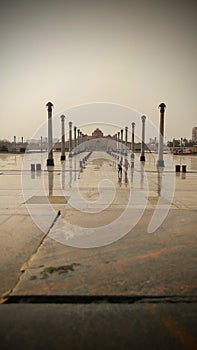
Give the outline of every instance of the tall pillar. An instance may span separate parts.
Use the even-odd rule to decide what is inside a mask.
[[[160,167],[164,167],[163,153],[163,149],[164,131],[164,114],[166,106],[164,103],[162,103],[159,105],[160,111],[160,127],[159,138],[158,153],[158,157],[157,166]]]
[[[40,145],[41,151],[42,153],[43,148],[43,144],[42,135],[41,137],[41,141]]]
[[[117,142],[118,148],[117,146],[118,149],[118,153],[120,148],[119,146],[121,145],[119,145],[120,137],[120,132],[116,133],[118,134],[118,144]]]
[[[21,138],[21,142],[23,145],[23,135]]]
[[[75,155],[77,151],[76,147],[77,149],[77,134],[76,136],[77,132],[77,128],[78,127],[74,126],[74,149]]]
[[[127,149],[128,145],[127,147],[128,141],[128,128],[126,125],[125,130],[125,154],[127,157],[128,154],[128,150]]]
[[[77,129],[77,143],[79,147],[80,141],[80,129]]]
[[[117,149],[117,134],[114,135],[115,142],[114,146],[115,145],[114,149],[115,153]]]
[[[49,101],[46,105],[48,113],[48,153],[47,166],[54,166],[53,153],[53,146],[52,129],[52,112],[53,104],[50,102]]]
[[[135,152],[134,145],[134,135],[135,135],[134,131],[135,127],[135,123],[133,121],[131,125],[132,125],[132,151],[131,158],[134,159],[135,157],[134,150]]]
[[[62,133],[61,142],[61,155],[60,160],[63,161],[66,159],[65,154],[65,116],[63,115],[60,116],[61,120],[61,135]]]
[[[14,150],[16,153],[16,136],[14,136]]]
[[[141,118],[142,122],[142,133],[141,148],[141,154],[140,161],[145,161],[145,148],[144,150],[145,146],[144,148],[145,142],[145,124],[146,116],[143,115]]]
[[[81,139],[83,139],[82,132],[81,130],[80,132],[80,144],[82,144],[83,140]],[[83,147],[81,146],[81,151],[83,151]]]
[[[72,123],[70,120],[69,125],[69,157],[72,157]]]
[[[121,129],[121,155],[123,152],[123,129]]]

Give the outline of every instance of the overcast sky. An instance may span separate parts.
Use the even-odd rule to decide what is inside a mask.
[[[80,104],[95,102],[109,102],[128,106],[147,116],[158,127],[159,113],[158,106],[161,102],[165,102],[167,106],[165,117],[166,138],[183,137],[191,138],[192,127],[197,125],[196,107],[197,57],[196,37],[197,9],[196,1],[159,1],[146,0],[126,1],[122,0],[116,1],[65,1],[61,0],[51,1],[34,0],[16,1],[2,0],[1,4],[0,21],[1,62],[0,69],[0,97],[1,101],[0,116],[1,125],[0,132],[0,138],[8,138],[12,140],[14,135],[30,138],[44,121],[47,117],[45,106],[48,101],[52,101],[55,107],[54,114]],[[92,122],[100,122],[99,117],[92,115]],[[122,120],[122,126],[129,122]],[[81,119],[81,124],[87,121]]]

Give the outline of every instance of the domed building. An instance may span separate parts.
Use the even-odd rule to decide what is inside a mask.
[[[72,149],[74,150],[76,144],[76,148],[80,150],[93,151],[99,151],[116,150],[118,146],[117,143],[117,139],[115,135],[109,135],[105,136],[103,132],[98,128],[96,128],[92,133],[91,135],[84,134],[82,133],[79,140],[78,137],[76,140],[72,139]],[[57,142],[54,146],[54,150],[57,151],[61,151],[61,142]],[[141,146],[140,142],[136,143],[135,144],[135,151],[139,152],[141,148]],[[67,151],[69,150],[69,141],[68,139],[65,143],[66,152]],[[131,150],[131,142],[128,141],[127,145],[129,150],[130,148]],[[123,146],[124,144],[125,143],[123,139]]]

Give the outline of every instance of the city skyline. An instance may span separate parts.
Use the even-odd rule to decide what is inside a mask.
[[[145,114],[150,121],[158,128],[159,122],[159,112],[158,107],[161,102],[166,103],[165,124],[165,136],[167,140],[183,137],[192,139],[192,129],[196,124],[195,108],[196,88],[196,5],[194,1],[165,2],[159,1],[120,1],[92,3],[88,1],[74,1],[70,3],[59,0],[55,3],[51,1],[27,2],[20,1],[16,2],[12,1],[2,3],[0,27],[0,38],[2,50],[0,87],[1,91],[1,105],[0,116],[1,124],[0,139],[7,138],[12,140],[14,135],[28,139],[32,137],[36,131],[48,119],[45,106],[48,101],[54,102],[54,115],[59,114],[73,107],[94,102],[98,103],[103,102],[127,106],[139,112],[139,125],[141,115]],[[68,119],[80,124],[86,123],[85,119],[76,119],[70,114]],[[102,117],[92,117],[92,123],[102,123]],[[121,124],[129,126],[127,120]],[[111,123],[110,117],[106,122]]]

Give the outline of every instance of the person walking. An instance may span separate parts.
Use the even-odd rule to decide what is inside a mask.
[[[122,176],[122,164],[121,160],[118,164],[118,175],[119,177]]]
[[[129,164],[127,158],[126,157],[124,166],[125,168],[125,173],[126,175],[128,170]]]

